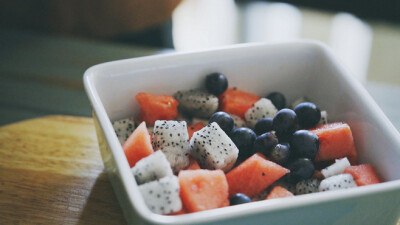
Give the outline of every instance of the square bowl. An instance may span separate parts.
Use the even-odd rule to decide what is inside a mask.
[[[358,224],[396,224],[400,214],[400,135],[363,87],[341,67],[328,48],[318,42],[308,41],[299,41],[285,44],[244,44],[206,51],[166,54],[111,62],[93,66],[86,71],[84,77],[84,85],[93,109],[93,115],[103,162],[127,221],[132,224]],[[353,132],[355,143],[359,156],[359,163],[369,163],[373,164],[384,183],[350,189],[305,195],[289,198],[269,200],[176,216],[167,216],[154,214],[147,208],[135,182],[120,144],[110,121],[138,115],[139,107],[135,100],[135,95],[139,92],[147,92],[155,94],[172,94],[178,90],[202,87],[205,75],[213,72],[221,72],[227,76],[230,87],[236,87],[263,97],[271,91],[281,91],[290,103],[299,97],[306,96],[321,108],[328,111],[330,121],[344,121],[349,124]]]

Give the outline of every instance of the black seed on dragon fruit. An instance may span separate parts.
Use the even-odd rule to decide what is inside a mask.
[[[158,214],[169,214],[178,211],[182,209],[182,202],[179,194],[180,188],[178,178],[175,176],[167,176],[159,180],[153,181],[140,185],[139,184],[139,189],[146,204],[151,211]]]
[[[307,194],[312,193],[319,192],[319,190],[320,180],[319,180],[315,178],[309,178],[311,179],[307,179],[299,181],[296,185],[296,189],[295,194],[298,195]]]
[[[136,181],[139,185],[141,184],[160,179],[167,176],[172,176],[173,174],[170,164],[163,152],[159,150],[137,162],[131,170],[134,176]]]
[[[255,103],[253,107],[247,110],[245,114],[245,118],[247,123],[247,126],[253,129],[258,121],[261,119],[266,118],[270,118],[274,117],[277,112],[277,110],[273,103],[268,99],[264,98],[261,98],[260,100]]]
[[[320,185],[319,186],[319,191],[325,191],[334,190],[345,189],[350,188],[358,186],[357,185],[352,175],[350,174],[337,174],[339,175],[332,176],[321,181]]]
[[[200,130],[194,133],[190,141],[190,153],[196,160],[199,164],[201,168],[208,169],[220,169],[227,172],[233,167],[237,159],[239,151],[233,142],[227,135],[219,126],[216,122],[212,122]]]
[[[195,117],[205,118],[209,118],[213,113],[217,111],[218,105],[218,99],[216,96],[204,91],[200,90],[190,90],[186,91],[179,91],[172,96],[179,102],[179,110],[187,113]]]
[[[177,174],[179,170],[183,169],[189,165],[189,158],[188,153],[189,149],[189,139],[186,122],[184,121],[175,121],[157,120],[154,126],[152,142],[153,148],[155,150],[161,149],[161,150],[165,155],[171,166],[174,173]]]
[[[113,121],[112,124],[115,132],[121,145],[124,144],[124,143],[133,132],[135,128],[135,123],[133,119],[134,118],[124,118],[126,119],[116,120],[118,121]]]

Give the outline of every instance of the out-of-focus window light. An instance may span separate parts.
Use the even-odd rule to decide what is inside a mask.
[[[173,40],[176,51],[186,51],[197,50],[245,42],[265,42],[272,43],[296,40],[306,37],[324,42],[330,46],[337,57],[344,65],[359,81],[364,82],[367,76],[372,40],[372,31],[368,25],[353,15],[346,13],[339,13],[331,16],[323,15],[329,20],[317,21],[319,17],[314,13],[311,20],[296,7],[286,3],[275,3],[263,1],[253,1],[238,5],[232,0],[188,0],[182,2],[173,14]],[[309,14],[311,10],[303,10]]]
[[[174,46],[177,51],[181,51],[196,50],[238,43],[238,22],[237,8],[233,0],[190,0],[186,1],[183,1],[175,10],[172,17],[173,25],[173,40]]]

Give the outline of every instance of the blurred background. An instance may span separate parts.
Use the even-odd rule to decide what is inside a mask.
[[[392,121],[400,121],[398,110],[400,90],[400,1],[396,0],[373,1],[369,0],[342,0],[330,1],[318,0],[276,1],[226,0],[76,0],[0,0],[0,126],[25,119],[52,114],[61,114],[81,116],[91,116],[91,109],[83,89],[82,78],[84,71],[92,65],[108,61],[178,51],[192,51],[249,42],[265,42],[274,43],[305,39],[319,40],[329,45],[343,65],[365,86]]]

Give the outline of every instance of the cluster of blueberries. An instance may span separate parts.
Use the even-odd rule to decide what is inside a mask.
[[[232,117],[227,112],[217,112],[213,114],[208,123],[215,122],[228,134],[239,150],[239,162],[243,161],[255,153],[260,152],[265,155],[268,159],[288,168],[290,172],[286,177],[288,182],[295,183],[301,180],[311,178],[315,170],[313,160],[319,149],[319,140],[317,135],[307,129],[315,127],[321,119],[321,114],[320,110],[314,103],[308,102],[304,102],[297,105],[293,110],[286,107],[286,101],[284,95],[278,92],[274,92],[266,96],[275,106],[279,110],[273,118],[263,118],[256,123],[254,130],[244,127],[235,129]],[[206,87],[211,93],[220,94],[226,90],[228,84],[225,76],[219,73],[211,74],[206,77]],[[246,198],[240,195],[232,197],[231,204],[237,204]]]

